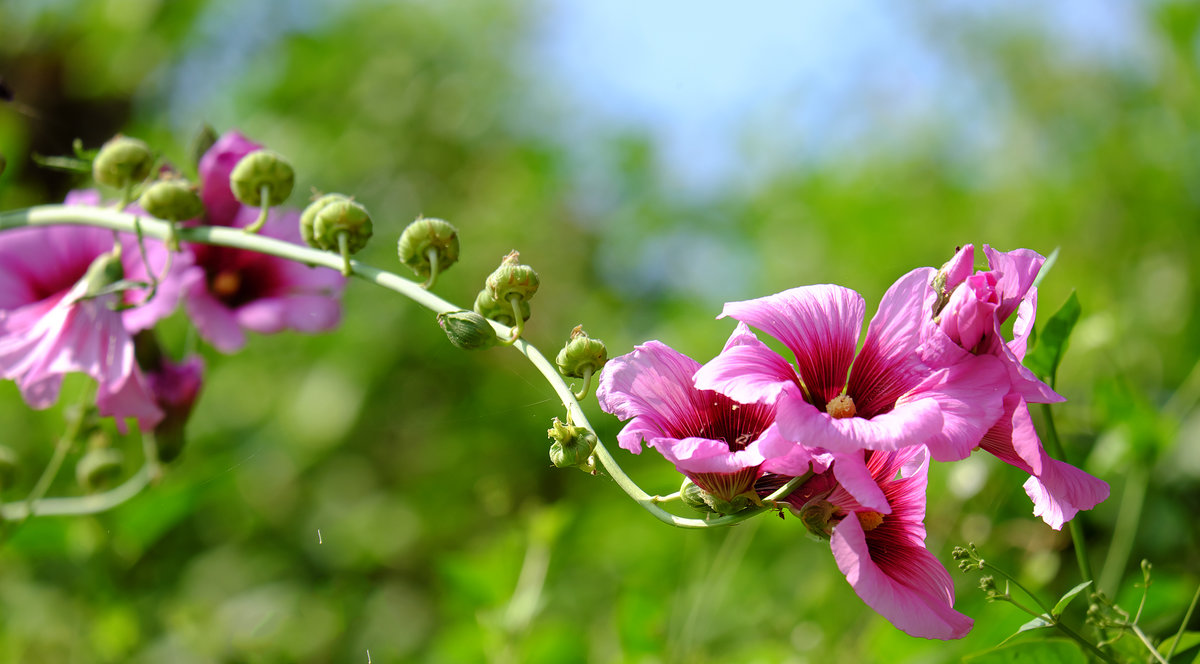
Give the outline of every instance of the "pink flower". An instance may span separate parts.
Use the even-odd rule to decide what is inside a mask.
[[[161,355],[153,338],[140,335],[135,341],[140,355],[152,355],[144,372],[149,390],[156,404],[164,412],[164,418],[152,429],[160,461],[168,462],[177,457],[185,442],[184,430],[202,386],[204,363],[200,356],[193,356],[180,363],[176,363]],[[143,351],[147,347],[152,348],[150,352]]]
[[[311,268],[288,260],[242,250],[208,245],[190,245],[195,264],[182,278],[186,310],[201,336],[222,352],[234,352],[246,344],[245,330],[271,334],[287,329],[305,332],[321,332],[335,327],[340,322],[341,310],[339,299],[346,280],[336,271],[325,268]],[[202,197],[208,209],[209,224],[245,227],[257,218],[260,209],[243,206],[237,202],[230,189],[229,174],[239,159],[260,147],[234,131],[223,136],[201,159]],[[274,209],[259,234],[301,245],[298,211]]]
[[[114,308],[122,296],[116,293],[87,298],[87,284],[82,280],[93,262],[113,250],[112,233],[106,230],[62,226],[18,229],[0,234],[0,377],[15,380],[27,402],[34,408],[45,408],[56,402],[64,374],[74,372],[85,373],[98,382],[96,403],[101,414],[115,417],[122,426],[124,418],[137,418],[142,429],[152,428],[164,416],[147,390],[143,377],[134,360],[133,343],[122,316]],[[120,254],[128,272],[138,268],[127,247]]]
[[[1056,530],[1081,510],[1090,509],[1109,496],[1108,484],[1066,463],[1047,456],[1029,417],[1027,402],[1053,403],[1064,400],[1022,364],[1036,313],[1036,289],[1032,284],[1045,259],[1031,250],[1021,249],[1005,253],[984,245],[990,269],[968,274],[961,267],[973,265],[974,247],[967,245],[943,268],[944,284],[936,296],[927,299],[922,351],[923,360],[934,366],[951,366],[983,356],[995,357],[1005,368],[1009,386],[1003,404],[1003,414],[981,440],[978,446],[1031,475],[1024,488],[1035,504],[1034,513]],[[1005,341],[1001,327],[1014,312],[1017,316],[1013,326],[1013,340]]]
[[[954,610],[954,586],[949,573],[925,547],[924,515],[929,454],[924,447],[916,446],[893,452],[867,452],[866,466],[870,476],[886,499],[889,509],[886,514],[861,505],[851,492],[836,482],[832,471],[815,475],[785,499],[816,535],[829,539],[837,565],[862,601],[910,636],[934,639],[955,639],[964,637],[974,624],[970,618]],[[765,494],[788,478],[766,477],[759,485],[759,493]]]
[[[693,387],[693,376],[700,364],[656,340],[637,347],[633,352],[608,361],[601,375],[596,393],[602,409],[629,422],[617,436],[620,446],[636,454],[640,453],[643,442],[656,449],[702,489],[726,501],[751,491],[765,461],[788,452],[792,446],[779,437],[773,425],[774,407],[766,404],[743,404],[716,392]],[[726,349],[744,342],[750,331],[740,327],[729,340]]]
[[[853,491],[861,503],[884,512],[888,507],[874,482],[869,481],[860,454],[862,450],[892,451],[927,444],[935,457],[964,458],[1000,416],[1008,382],[1002,365],[993,357],[978,355],[956,365],[935,370],[922,362],[919,352],[925,302],[933,269],[924,267],[900,278],[885,294],[858,356],[854,357],[865,309],[862,297],[850,289],[829,285],[801,287],[756,300],[727,303],[722,314],[762,329],[781,341],[796,357],[794,365],[757,340],[728,348],[696,374],[696,384],[699,389],[716,390],[742,402],[775,404],[780,434],[809,449],[830,451],[839,461],[835,466],[839,481]]]
[[[234,225],[233,220],[238,214],[242,205],[235,197],[230,187],[230,176],[237,163],[246,155],[263,147],[235,131],[230,131],[221,136],[200,159],[198,166],[201,183],[201,197],[208,214],[209,225],[227,226]]]

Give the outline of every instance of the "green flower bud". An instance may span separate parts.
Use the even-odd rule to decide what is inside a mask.
[[[282,204],[291,193],[294,183],[294,171],[284,157],[270,150],[260,149],[245,155],[235,166],[230,175],[230,187],[236,199],[245,205],[255,207],[264,206],[263,189],[267,191],[265,206],[274,206]]]
[[[141,140],[118,135],[103,145],[98,152],[92,164],[93,176],[98,183],[119,189],[123,189],[143,181],[150,175],[154,161],[154,157],[148,145]]]
[[[312,239],[317,247],[331,251],[340,251],[341,236],[346,238],[347,250],[350,254],[356,253],[364,247],[372,235],[373,231],[372,221],[364,206],[347,198],[328,201],[317,210],[312,219]]]
[[[520,301],[527,301],[536,293],[540,282],[538,275],[531,267],[519,263],[519,252],[514,250],[502,259],[502,263],[492,274],[487,277],[486,286],[490,297],[497,302],[508,302],[511,296],[517,296]]]
[[[548,430],[548,437],[554,441],[551,446],[549,455],[553,465],[560,468],[571,467],[577,467],[587,472],[592,472],[595,468],[591,456],[598,442],[595,433],[584,427],[565,425],[557,418],[553,419],[552,428]]]
[[[86,296],[93,297],[108,292],[109,287],[124,279],[124,270],[119,251],[113,251],[97,256],[90,264],[84,277],[86,288],[85,292]]]
[[[145,189],[139,200],[139,205],[148,213],[161,219],[176,221],[190,220],[201,216],[204,212],[204,206],[194,185],[183,179],[164,179],[155,182]]]
[[[112,486],[121,475],[124,456],[119,450],[107,447],[97,447],[89,450],[81,457],[76,466],[76,480],[88,492],[98,491]]]
[[[19,471],[19,459],[15,451],[6,445],[0,444],[0,490],[6,489],[14,485]]]
[[[485,349],[494,346],[498,341],[497,334],[488,321],[481,315],[476,312],[466,310],[437,314],[437,322],[445,332],[450,341],[455,347],[465,350]]]
[[[473,309],[485,317],[510,327],[515,324],[512,306],[508,303],[499,303],[492,299],[487,289],[482,289],[476,297]],[[524,320],[528,320],[531,315],[531,308],[527,301],[522,300],[518,307]]]
[[[820,540],[830,540],[835,523],[834,514],[836,508],[833,504],[823,498],[814,498],[806,503],[803,507],[798,510],[798,516],[811,535]]]
[[[336,202],[353,200],[342,194],[333,193],[316,197],[303,211],[300,218],[300,230],[303,241],[310,247],[321,249],[328,249],[316,241],[315,234],[316,215],[325,207]]]
[[[412,269],[417,276],[427,280],[431,275],[430,249],[436,252],[438,271],[443,271],[458,261],[460,248],[456,228],[448,222],[435,218],[419,218],[407,226],[400,236],[398,243],[398,256],[401,263]]]
[[[560,371],[564,376],[578,378],[584,377],[585,371],[589,370],[593,373],[597,373],[607,361],[607,350],[603,341],[591,338],[583,331],[582,326],[576,326],[571,333],[571,338],[556,357],[556,363]]]

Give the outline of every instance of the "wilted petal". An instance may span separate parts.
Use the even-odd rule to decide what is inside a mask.
[[[849,289],[832,285],[817,285],[796,288],[755,300],[727,303],[721,316],[729,316],[769,333],[795,353],[801,379],[820,407],[842,391],[852,362],[864,315],[864,301],[860,295]]]
[[[1063,524],[1071,519],[1081,510],[1090,510],[1109,496],[1109,484],[1065,462],[1044,456],[1042,463],[1042,474],[1030,477],[1024,484],[1024,489],[1034,504],[1034,515],[1040,517],[1055,530],[1061,530]]]
[[[985,244],[984,251],[992,269],[1002,274],[996,285],[996,290],[1002,302],[996,312],[997,320],[1003,322],[1012,314],[1030,289],[1045,260],[1043,256],[1029,249],[1019,249],[1008,252],[999,252]]]

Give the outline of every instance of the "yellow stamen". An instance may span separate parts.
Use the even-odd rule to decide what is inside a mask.
[[[241,278],[237,272],[229,271],[222,271],[213,278],[211,284],[211,291],[219,298],[227,298],[236,294],[240,287]]]
[[[863,512],[858,512],[857,515],[862,528],[866,532],[873,530],[883,522],[885,516],[880,513],[873,511],[867,511]]]
[[[840,419],[852,417],[856,416],[856,409],[853,399],[848,395],[843,394],[836,397],[828,402],[826,406],[826,410],[829,415],[836,419]]]

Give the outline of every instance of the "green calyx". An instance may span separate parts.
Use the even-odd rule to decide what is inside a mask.
[[[137,139],[118,135],[103,145],[98,152],[92,164],[93,178],[100,184],[124,190],[145,180],[151,173],[154,161],[154,155],[146,143]]]
[[[365,247],[373,232],[373,225],[369,214],[364,206],[347,198],[330,201],[317,210],[312,221],[312,236],[318,247],[328,250],[335,251],[339,249],[342,235],[346,238],[348,252],[353,254]]]
[[[491,299],[499,303],[508,302],[514,297],[523,302],[531,299],[538,289],[540,281],[535,269],[527,265],[520,264],[519,252],[514,250],[503,258],[500,266],[486,278],[486,288]]]
[[[245,205],[255,207],[277,206],[283,203],[291,194],[294,184],[294,170],[284,157],[270,150],[257,150],[244,156],[235,166],[230,175],[230,187],[236,199]]]
[[[498,343],[498,337],[491,325],[483,316],[475,311],[458,311],[441,313],[437,314],[437,322],[446,334],[451,343],[456,347],[465,350],[476,350],[490,348]]]
[[[552,428],[548,430],[548,437],[554,441],[551,446],[549,454],[552,464],[559,468],[576,467],[587,472],[594,472],[595,466],[592,455],[598,441],[594,433],[585,427],[568,425],[561,422],[557,417],[553,419]]]
[[[112,287],[124,279],[124,269],[121,259],[121,255],[118,249],[96,257],[89,266],[83,278],[86,284],[85,297],[94,297],[112,292]]]
[[[458,261],[460,248],[456,227],[442,219],[421,217],[409,224],[402,233],[398,242],[398,257],[401,263],[407,266],[420,278],[429,280],[435,270],[443,271]]]
[[[680,497],[683,502],[696,511],[724,515],[735,514],[748,508],[760,505],[761,501],[752,491],[734,496],[728,500],[705,491],[689,478],[685,478],[680,490]]]
[[[589,337],[583,330],[581,326],[576,326],[571,333],[570,339],[556,357],[556,364],[562,374],[567,377],[582,378],[588,373],[597,373],[607,361],[607,350],[603,341]]]
[[[815,538],[821,540],[831,540],[833,528],[837,521],[834,517],[836,506],[822,497],[810,499],[800,510],[793,509],[811,535]]]
[[[513,310],[511,304],[497,302],[490,297],[489,291],[485,288],[478,293],[473,306],[474,311],[489,319],[510,327],[515,325],[516,321],[513,316]],[[531,308],[527,301],[523,300],[518,304],[523,320],[528,320],[531,315]]]
[[[204,212],[204,206],[194,185],[183,179],[163,179],[155,182],[145,189],[137,203],[148,213],[161,219],[176,221],[190,220],[201,216]]]

